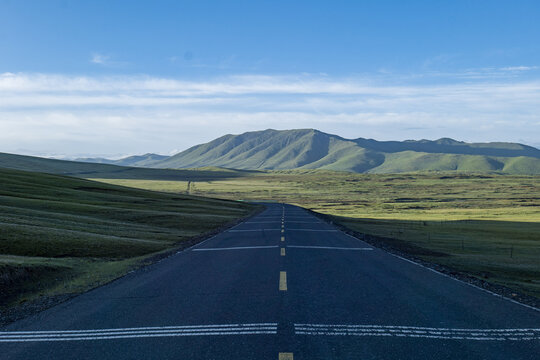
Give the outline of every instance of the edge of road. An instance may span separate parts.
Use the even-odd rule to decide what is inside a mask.
[[[540,299],[520,292],[502,285],[494,284],[446,266],[426,261],[412,255],[403,250],[388,244],[383,237],[357,232],[339,223],[332,221],[330,216],[325,214],[319,213],[309,209],[303,208],[308,212],[318,218],[335,227],[345,234],[351,237],[369,244],[392,255],[402,260],[427,269],[438,274],[466,284],[490,294],[533,310],[540,312]]]
[[[235,227],[264,212],[268,208],[262,203],[253,203],[261,207],[255,209],[252,213],[244,217],[230,222],[210,231],[191,238],[173,247],[151,255],[143,259],[131,270],[121,276],[79,293],[72,293],[50,296],[41,297],[33,301],[20,304],[4,310],[0,312],[0,328],[4,327],[10,324],[37,314],[43,311],[82,295],[98,288],[105,286],[137,272],[142,271],[170,257],[195,247],[205,242],[230,229]]]

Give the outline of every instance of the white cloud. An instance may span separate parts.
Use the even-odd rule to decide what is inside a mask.
[[[525,141],[534,145],[540,132],[540,80],[463,81],[444,84],[389,84],[375,78],[333,78],[327,75],[268,76],[264,75],[241,75],[198,81],[146,76],[95,77],[18,73],[3,73],[0,77],[0,151],[15,151],[22,148],[53,153],[103,153],[142,153],[150,151],[167,153],[172,149],[182,149],[224,134],[268,128],[317,128],[346,137],[369,137],[388,140],[396,139],[452,137],[468,141]]]
[[[509,71],[513,72],[518,71],[528,71],[535,70],[539,68],[538,66],[508,66],[510,67],[504,67],[499,69],[502,71]]]
[[[103,65],[109,62],[110,58],[110,56],[105,55],[97,53],[93,53],[95,54],[92,54],[92,57],[90,61],[93,63]]]

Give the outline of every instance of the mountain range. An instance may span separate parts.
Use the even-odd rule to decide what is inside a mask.
[[[284,130],[268,130],[249,132],[238,135],[225,135],[207,143],[194,146],[171,157],[154,154],[132,156],[117,160],[111,160],[100,158],[84,158],[70,163],[57,160],[43,162],[30,157],[23,157],[7,154],[0,155],[0,167],[13,167],[28,171],[28,165],[35,169],[46,163],[46,168],[62,169],[61,173],[76,172],[82,174],[90,169],[81,163],[98,163],[102,166],[118,165],[118,168],[100,168],[99,172],[105,171],[118,173],[132,172],[137,168],[177,169],[209,167],[250,170],[320,169],[364,173],[394,173],[416,171],[444,171],[495,172],[511,174],[540,174],[540,150],[523,144],[499,142],[481,143],[468,143],[447,138],[435,140],[380,141],[365,138],[349,139],[312,129]],[[119,166],[130,167],[124,169]]]
[[[530,146],[514,143],[495,142],[489,143],[467,143],[447,138],[437,140],[379,141],[361,138],[349,139],[312,129],[288,130],[269,130],[249,132],[239,135],[225,135],[207,143],[195,146],[165,159],[147,162],[146,166],[157,168],[192,168],[210,166],[251,170],[320,169],[355,172],[385,173],[430,170],[447,171],[466,171],[540,174],[540,150]]]

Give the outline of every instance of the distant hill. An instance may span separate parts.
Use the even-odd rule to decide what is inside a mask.
[[[91,163],[76,161],[70,161],[12,154],[4,153],[0,153],[0,168],[28,171],[60,175],[65,175],[83,178],[98,179],[98,178],[109,179],[134,179],[157,180],[200,181],[209,181],[219,179],[240,177],[249,175],[256,172],[215,168],[210,167],[199,169],[186,170],[182,169],[158,169],[120,166],[111,164]]]
[[[122,166],[143,167],[149,167],[155,163],[164,160],[168,158],[168,156],[161,155],[150,153],[143,155],[139,155],[131,156],[123,158],[116,160],[112,160],[104,158],[79,158],[74,161],[82,162],[95,163],[109,164]]]
[[[445,138],[439,140],[379,141],[368,139],[348,139],[311,129],[277,131],[272,129],[235,135],[226,135],[205,144],[198,145],[170,157],[153,154],[133,156],[118,160],[91,158],[69,161],[0,153],[0,167],[90,178],[123,178],[127,179],[196,180],[247,176],[246,171],[266,170],[317,169],[363,173],[393,173],[417,171],[446,171],[495,172],[511,174],[540,174],[540,149],[516,143],[467,143]],[[188,168],[206,168],[197,170],[178,170]]]
[[[288,130],[281,131],[269,129],[263,131],[249,132],[239,135],[225,135],[208,143],[195,146],[180,153],[160,161],[154,162],[149,166],[160,168],[190,168],[208,166],[256,170],[309,169],[320,169],[357,172],[385,173],[428,170],[498,172],[516,174],[540,174],[540,150],[523,144],[498,142],[488,143],[467,143],[445,138],[433,141],[428,140],[388,141],[378,141],[370,139],[347,139],[312,129]]]

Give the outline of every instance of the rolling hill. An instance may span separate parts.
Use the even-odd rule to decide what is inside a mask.
[[[5,319],[1,310],[17,299],[45,294],[67,294],[83,291],[112,280],[141,265],[145,258],[159,252],[192,244],[194,238],[250,214],[255,208],[250,204],[178,194],[167,194],[117,186],[71,177],[0,168],[0,252],[0,325]]]
[[[512,174],[540,174],[540,149],[516,143],[467,143],[445,138],[439,140],[379,141],[368,139],[347,139],[313,129],[287,130],[269,130],[250,132],[239,135],[226,135],[205,144],[198,145],[170,157],[153,154],[133,156],[118,160],[91,158],[69,161],[0,153],[0,167],[88,178],[167,180],[207,180],[245,176],[247,171],[305,169],[317,169],[363,173],[395,173],[417,171],[445,171],[494,172]]]
[[[245,176],[253,172],[238,170],[209,167],[198,169],[184,170],[186,169],[153,169],[149,168],[121,166],[108,164],[61,160],[5,153],[0,153],[0,168],[44,173],[94,179],[96,178],[107,179],[137,179],[150,180],[211,181],[211,180],[232,178]]]
[[[281,131],[269,129],[263,131],[249,132],[239,135],[226,135],[205,144],[198,145],[163,160],[152,163],[150,167],[163,168],[194,168],[208,166],[255,170],[316,169],[356,172],[385,173],[429,170],[448,171],[498,172],[516,174],[540,174],[540,149],[516,143],[467,143],[445,138],[433,141],[428,140],[410,141],[378,141],[370,139],[347,139],[313,129],[287,130]]]
[[[168,158],[168,156],[161,155],[150,153],[142,155],[136,155],[123,158],[117,160],[113,160],[104,158],[79,158],[74,160],[80,162],[97,163],[117,165],[121,166],[142,167],[146,167],[150,166],[155,163]]]

